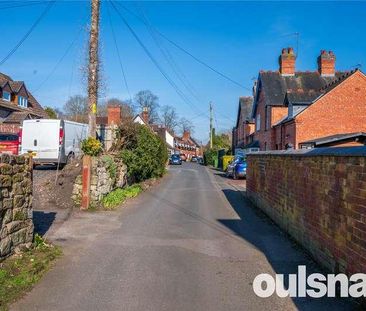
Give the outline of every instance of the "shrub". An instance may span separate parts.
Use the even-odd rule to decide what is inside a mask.
[[[205,165],[214,165],[214,157],[217,156],[217,150],[213,149],[209,149],[204,152],[204,161]]]
[[[112,157],[110,155],[106,155],[102,157],[102,161],[103,161],[105,165],[107,170],[108,170],[109,174],[112,179],[115,179],[117,174],[117,165],[114,161]]]
[[[165,143],[147,127],[139,124],[125,125],[120,129],[120,155],[123,161],[127,166],[127,172],[129,177],[138,182],[155,177],[161,177],[165,172],[165,167],[168,157],[167,149]]]
[[[101,154],[103,150],[101,142],[95,138],[89,137],[88,138],[82,141],[82,143],[81,148],[84,153],[84,154],[92,156],[97,156]]]
[[[129,187],[123,188],[119,188],[107,194],[103,199],[103,204],[104,208],[109,209],[113,209],[124,202],[127,198],[132,198],[137,196],[142,190],[141,186],[139,185],[134,185]]]

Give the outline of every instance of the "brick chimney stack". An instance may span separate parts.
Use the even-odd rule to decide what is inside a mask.
[[[117,126],[121,124],[121,107],[118,105],[108,105],[107,108],[107,122],[108,126],[114,125],[118,125]]]
[[[141,116],[143,120],[146,124],[149,124],[149,114],[148,107],[143,107],[142,115]]]
[[[184,131],[183,133],[182,140],[187,141],[190,137],[190,132],[188,131]]]
[[[296,56],[294,52],[293,48],[289,47],[283,49],[279,58],[280,72],[283,76],[291,76],[295,74],[295,64]]]
[[[331,51],[322,50],[320,55],[318,58],[318,69],[321,76],[334,76],[335,74],[335,62],[336,58],[333,52]]]

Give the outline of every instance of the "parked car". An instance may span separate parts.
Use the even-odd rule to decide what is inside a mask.
[[[19,151],[19,136],[18,134],[8,133],[0,133],[0,153],[7,153],[9,154],[18,155]]]
[[[192,156],[191,161],[192,162],[197,162],[197,156]]]
[[[169,164],[174,165],[182,165],[182,161],[180,155],[176,154],[174,154],[170,157]]]
[[[197,163],[202,164],[200,165],[204,165],[204,159],[202,157],[198,157],[197,159]]]
[[[181,153],[180,158],[182,161],[186,161],[187,159],[187,158],[183,153],[182,155]]]
[[[228,177],[232,177],[233,179],[237,179],[242,177],[246,177],[247,161],[246,163],[245,158],[241,157],[237,157],[231,162],[230,162],[227,168],[226,172],[226,176]]]
[[[65,120],[53,119],[39,119],[35,120],[24,120],[21,133],[21,154],[33,153],[34,164],[55,164],[63,166],[65,164],[73,158],[81,153],[81,142],[87,137],[88,125]]]

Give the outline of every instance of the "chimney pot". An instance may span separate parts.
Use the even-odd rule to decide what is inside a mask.
[[[318,69],[321,76],[334,76],[335,74],[335,62],[336,58],[334,53],[331,51],[327,52],[326,50],[321,50],[320,56],[318,58]]]
[[[282,49],[282,52],[279,58],[279,63],[280,67],[279,69],[281,74],[285,76],[291,76],[295,74],[295,65],[296,57],[294,53],[293,48],[289,47],[287,48]]]
[[[143,120],[146,124],[149,124],[149,112],[148,107],[143,107],[142,115],[141,116]]]
[[[119,125],[121,122],[121,107],[118,105],[108,105],[107,108],[107,120],[108,126],[115,125]]]

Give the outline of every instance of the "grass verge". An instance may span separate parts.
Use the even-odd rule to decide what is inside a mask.
[[[117,208],[119,205],[123,203],[126,199],[135,197],[142,191],[142,187],[140,185],[136,184],[125,188],[119,188],[109,193],[104,197],[102,202],[105,209],[110,210]]]
[[[52,263],[57,257],[61,256],[62,252],[59,247],[46,243],[39,235],[35,235],[35,240],[34,247],[20,254],[14,255],[6,259],[0,263],[0,311],[4,311],[8,309],[8,305],[21,297],[34,286],[49,269]]]

